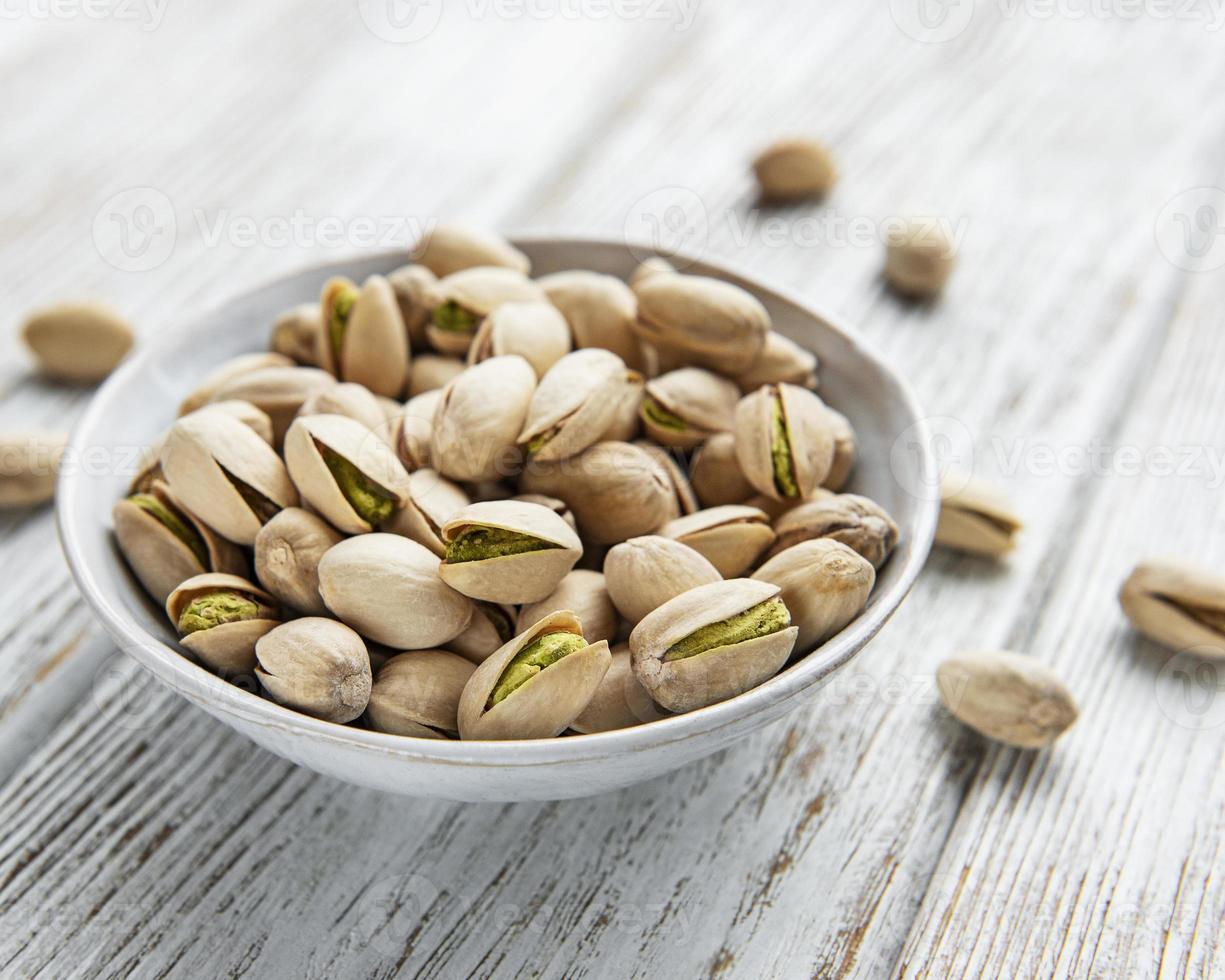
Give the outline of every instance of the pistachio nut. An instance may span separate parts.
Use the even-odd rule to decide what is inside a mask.
[[[556,498],[540,494],[526,493],[514,496],[512,499],[527,503],[535,503],[546,507],[564,519],[571,527],[577,531],[577,522],[572,511],[564,502]]]
[[[464,689],[457,712],[461,739],[496,740],[551,738],[565,730],[590,703],[612,660],[606,640],[590,644],[583,637],[581,625],[572,613],[563,611],[550,614],[511,640],[476,668]]]
[[[1225,657],[1225,578],[1210,570],[1171,560],[1142,562],[1133,571],[1120,590],[1120,603],[1136,630],[1154,641],[1175,650],[1193,650],[1205,656]]]
[[[533,396],[518,440],[532,460],[543,462],[557,461],[576,455],[599,441],[613,424],[623,403],[634,396],[636,373],[629,371],[617,355],[601,348],[585,348],[567,354],[556,362],[543,377]]]
[[[735,410],[741,394],[736,384],[711,372],[698,368],[681,368],[647,381],[640,411],[648,435],[661,445],[686,449],[694,448],[718,432],[729,432],[733,429]]]
[[[585,638],[590,642],[605,640],[612,642],[616,637],[620,623],[619,615],[609,596],[604,576],[601,572],[586,570],[573,570],[566,575],[552,592],[542,600],[524,605],[520,610],[515,632],[522,632],[550,613],[569,609],[578,618]]]
[[[679,351],[691,365],[709,368],[727,376],[739,373],[760,354],[771,326],[769,313],[756,297],[736,285],[711,278],[678,274],[648,277],[637,286],[638,312],[635,328],[641,338],[662,352]]]
[[[298,418],[317,415],[335,415],[344,416],[357,422],[389,443],[390,427],[387,422],[387,413],[380,399],[362,385],[346,381],[321,390],[309,396],[298,410]]]
[[[389,523],[407,501],[409,475],[390,446],[361,423],[341,415],[315,415],[300,417],[290,428],[285,439],[285,464],[302,497],[335,527],[347,534],[363,534]]]
[[[678,271],[668,260],[657,256],[653,256],[646,259],[639,264],[631,275],[629,282],[631,289],[635,289],[650,277],[663,274],[674,274]]]
[[[1015,549],[1017,535],[1024,525],[1002,493],[992,485],[963,473],[949,471],[941,480],[941,507],[934,543],[943,547],[985,557],[1001,557]]]
[[[748,395],[764,385],[785,383],[812,389],[817,387],[817,359],[814,354],[777,331],[771,331],[767,336],[764,346],[759,356],[745,372],[737,375],[735,379],[742,392]]]
[[[236,356],[226,361],[210,372],[198,386],[180,403],[178,414],[181,416],[197,410],[212,402],[238,396],[223,396],[220,400],[216,397],[218,392],[232,381],[245,374],[269,368],[294,367],[294,362],[284,354],[273,352],[258,352]]]
[[[434,416],[443,393],[441,389],[435,389],[410,398],[403,408],[399,424],[395,427],[397,452],[401,461],[409,471],[431,467],[431,448]]]
[[[735,418],[736,452],[741,471],[759,493],[777,499],[803,499],[812,495],[828,477],[834,461],[835,443],[829,411],[820,398],[808,390],[791,385],[767,385],[738,402]]]
[[[869,498],[851,494],[822,493],[787,512],[775,522],[776,542],[767,557],[773,556],[804,541],[825,538],[837,541],[853,549],[878,569],[882,567],[898,542],[899,529],[888,513]]]
[[[571,350],[570,328],[561,313],[550,303],[544,301],[504,303],[485,317],[467,352],[467,363],[471,365],[495,356],[517,354],[525,358],[531,365],[538,378],[542,378],[551,367]]]
[[[135,471],[128,488],[128,494],[149,492],[156,481],[166,482],[161,468],[160,457],[168,433],[164,432],[148,445],[142,447],[135,467]],[[48,493],[54,490],[54,481],[50,481]]]
[[[258,434],[228,413],[204,410],[181,417],[169,431],[160,455],[161,468],[175,498],[212,529],[237,544],[252,545],[261,526],[283,508],[297,505],[300,499],[280,457]]]
[[[593,545],[612,544],[652,532],[680,514],[676,493],[669,475],[651,453],[639,446],[617,442],[601,442],[575,457],[557,462],[531,461],[520,479],[520,490],[525,493],[538,493],[563,500],[572,510],[583,538]]]
[[[513,607],[491,603],[477,602],[470,624],[461,634],[447,644],[448,648],[477,666],[499,649],[515,635],[516,623],[516,614]]]
[[[165,604],[171,592],[187,579],[209,572],[217,572],[245,577],[250,573],[242,550],[222,538],[178,503],[163,482],[155,479],[147,492],[135,493],[117,502],[111,511],[117,544],[129,566],[150,596],[161,605]]]
[[[629,638],[634,672],[655,701],[670,711],[686,712],[735,697],[763,683],[783,668],[799,635],[778,587],[762,581],[738,579],[698,586],[668,601],[640,621]]]
[[[283,355],[298,365],[312,367],[318,366],[322,331],[322,316],[318,302],[300,304],[284,312],[275,321],[270,345],[273,352]]]
[[[458,707],[465,686],[475,669],[474,665],[456,654],[441,650],[420,650],[391,657],[377,672],[370,696],[367,717],[374,730],[397,735],[424,738],[445,738],[458,734]]]
[[[659,464],[668,477],[676,497],[678,513],[687,515],[696,512],[700,507],[683,464],[685,459],[679,450],[665,448],[647,439],[635,441],[634,444],[649,453]]]
[[[99,381],[109,375],[130,350],[135,340],[134,332],[125,319],[107,306],[94,302],[60,304],[33,313],[25,320],[21,331],[24,342],[35,358],[40,371],[49,378],[75,384],[86,384]]]
[[[517,354],[489,359],[471,367],[446,386],[436,408],[432,428],[431,459],[435,468],[450,479],[475,482],[500,478],[517,469],[520,456],[515,444],[523,426],[536,386],[536,376],[529,363]]]
[[[677,596],[694,588],[722,580],[719,572],[709,560],[688,546],[676,540],[655,535],[634,538],[616,545],[609,550],[604,562],[605,583],[610,599],[623,618],[635,625],[653,611]]]
[[[637,300],[629,286],[615,277],[582,270],[571,270],[552,274],[536,280],[551,302],[564,316],[572,331],[576,348],[602,348],[617,354],[628,367],[640,370],[643,366],[642,356],[634,328],[637,311]]]
[[[443,388],[466,369],[464,361],[454,357],[435,354],[423,354],[413,358],[409,374],[408,394],[411,398]]]
[[[397,398],[406,386],[410,357],[407,334],[395,292],[385,276],[369,276],[360,289],[349,280],[337,277],[324,284],[320,302],[324,331],[320,334],[319,363],[339,379],[361,384],[376,394]]]
[[[1074,697],[1051,669],[1030,657],[1008,652],[975,652],[960,654],[944,661],[937,670],[937,688],[944,706],[961,722],[988,738],[1022,749],[1037,749],[1051,744],[1077,720],[1078,712]]]
[[[52,500],[68,438],[64,433],[34,432],[23,435],[0,436],[0,508],[11,508],[35,506]]]
[[[609,427],[599,441],[609,441],[630,442],[635,441],[641,428],[641,419],[639,411],[645,389],[645,377],[636,371],[628,370],[625,376],[625,390]]]
[[[236,400],[229,400],[207,404],[197,411],[219,411],[232,416],[250,428],[271,446],[274,435],[271,421],[265,412],[248,402]],[[129,487],[129,493],[148,493],[155,481],[164,481],[165,477],[161,470],[160,457],[168,432],[161,434],[152,444],[143,448],[132,480]]]
[[[581,734],[589,734],[626,728],[668,717],[654,702],[633,671],[631,654],[627,643],[612,649],[609,668],[588,705],[570,725],[572,730]]]
[[[538,302],[547,300],[543,290],[522,273],[508,268],[494,267],[476,267],[457,272],[440,279],[432,289],[430,297],[431,319],[426,328],[427,337],[434,348],[443,353],[464,356],[485,318],[501,305],[511,302]]]
[[[214,392],[213,401],[240,400],[253,404],[269,417],[273,430],[273,445],[279,449],[287,431],[305,402],[315,393],[335,387],[336,379],[326,371],[314,368],[292,366],[288,367],[269,367],[245,372],[221,384]]]
[[[484,230],[453,224],[438,224],[428,231],[411,251],[412,261],[426,267],[438,277],[444,277],[463,270],[479,267],[505,267],[526,276],[530,272],[531,264],[528,257],[502,237]]]
[[[446,554],[446,547],[442,540],[442,527],[452,517],[472,503],[462,488],[430,469],[418,469],[409,475],[407,501],[384,528],[391,532],[403,535],[426,547],[441,558]]]
[[[180,637],[180,643],[208,668],[228,676],[247,674],[254,669],[256,661],[255,646],[258,639],[280,624],[280,617],[273,598],[244,578],[228,574],[212,572],[191,577],[180,584],[168,595],[165,608]]]
[[[328,611],[319,593],[318,565],[324,554],[344,538],[321,518],[306,510],[295,507],[282,510],[261,528],[254,541],[254,559],[256,576],[261,585],[281,603],[303,614],[319,616],[327,615]]]
[[[775,533],[770,527],[766,513],[754,508],[742,505],[725,505],[700,511],[670,521],[658,531],[661,536],[677,540],[693,549],[708,559],[724,578],[735,578],[744,573],[755,564],[758,558],[775,540]]]
[[[376,533],[345,539],[327,551],[318,564],[319,590],[326,606],[336,617],[369,639],[400,650],[439,648],[462,633],[473,616],[473,603],[441,580],[439,572],[440,559],[423,546],[395,534]]]
[[[723,432],[710,437],[694,454],[690,468],[690,481],[698,500],[706,507],[743,503],[755,494],[755,490],[742,473],[736,454],[736,441],[733,432]]]
[[[763,200],[770,202],[784,202],[823,197],[829,193],[837,178],[837,169],[828,150],[821,142],[805,138],[785,138],[770,145],[756,157],[753,166]]]
[[[875,583],[875,570],[870,562],[845,545],[827,538],[800,542],[769,559],[752,576],[754,580],[770,583],[780,588],[782,597],[792,615],[792,621],[799,631],[795,649],[802,654],[807,653],[839,632],[859,615],[865,607]]]
[[[439,573],[444,582],[463,594],[475,599],[508,604],[536,602],[548,596],[571,570],[582,554],[582,543],[572,528],[552,511],[542,506],[510,500],[474,503],[455,514],[442,526],[442,539],[447,549]]]
[[[431,315],[429,302],[432,291],[437,281],[436,275],[423,265],[410,264],[400,267],[389,274],[387,278],[395,294],[411,351],[421,351],[426,349],[428,342],[425,330]]]
[[[274,701],[321,720],[344,724],[360,716],[370,700],[372,687],[372,668],[365,643],[353,629],[329,618],[307,617],[278,626],[258,639],[255,649],[257,661],[255,673],[261,685]]]
[[[891,287],[902,295],[917,299],[933,298],[942,291],[954,268],[956,253],[955,245],[939,223],[929,220],[910,219],[902,226],[890,230],[886,242],[885,278]]]
[[[857,459],[857,444],[854,430],[846,416],[827,407],[827,417],[834,440],[834,455],[830,470],[823,483],[823,487],[836,492],[842,490],[848,481],[853,470]]]
[[[235,418],[253,431],[265,442],[272,446],[275,438],[275,434],[272,422],[267,413],[250,402],[236,399],[211,402],[196,412],[222,412]]]

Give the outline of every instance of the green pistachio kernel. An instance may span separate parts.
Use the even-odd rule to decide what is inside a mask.
[[[266,523],[282,509],[278,505],[253,487],[238,478],[223,468],[223,473],[255,515],[260,519],[261,523]]]
[[[435,310],[433,319],[435,324],[439,329],[450,332],[461,333],[472,332],[476,327],[478,320],[477,315],[463,308],[456,301],[452,300],[444,303]]]
[[[544,634],[519,652],[504,669],[487,702],[486,708],[492,708],[542,671],[568,655],[589,646],[583,637],[572,632],[554,632]]]
[[[777,396],[773,400],[771,451],[775,486],[784,497],[794,498],[799,496],[798,484],[795,475],[789,434],[783,412],[781,398]]]
[[[393,494],[369,478],[348,460],[328,447],[316,441],[316,446],[342,494],[361,519],[372,526],[377,526],[390,517],[395,510],[397,499]]]
[[[560,430],[559,427],[554,427],[539,434],[531,439],[527,444],[527,451],[529,455],[533,455],[537,453],[557,435]]]
[[[669,411],[651,398],[645,398],[642,404],[641,415],[644,420],[664,428],[683,433],[689,426],[684,419]]]
[[[781,599],[776,597],[754,606],[738,615],[704,626],[667,649],[663,660],[670,661],[683,659],[778,632],[788,627],[792,617]]]
[[[152,494],[140,493],[128,497],[130,501],[152,516],[174,534],[192,553],[202,568],[210,568],[209,556],[206,544],[200,534],[181,514],[170,505],[160,500]]]
[[[449,564],[483,560],[557,548],[559,545],[522,533],[500,528],[478,526],[465,531],[448,545],[445,559]]]
[[[346,287],[334,298],[329,326],[329,338],[334,355],[339,360],[343,343],[344,335],[348,325],[348,320],[359,296],[358,290],[352,287]]]
[[[188,604],[179,617],[177,630],[184,636],[221,625],[260,618],[260,605],[250,597],[234,591],[218,590],[198,597]]]

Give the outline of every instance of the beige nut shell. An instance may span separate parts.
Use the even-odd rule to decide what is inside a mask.
[[[681,541],[708,559],[724,578],[736,578],[752,567],[760,556],[775,541],[775,534],[769,525],[767,515],[758,509],[743,505],[725,505],[699,511],[673,520],[660,529],[659,535]]]
[[[733,429],[736,406],[740,397],[740,391],[736,384],[707,370],[689,367],[674,370],[646,382],[645,396],[670,413],[684,420],[688,425],[681,431],[656,423],[643,407],[643,422],[648,435],[661,445],[685,449],[694,448],[718,432],[729,432]]]
[[[266,614],[254,619],[223,624],[181,637],[179,642],[206,666],[226,676],[248,674],[256,667],[255,645],[260,638],[280,624],[274,598],[246,579],[235,575],[210,572],[193,577],[183,582],[167,597],[165,609],[176,632],[183,609],[199,595],[217,590],[234,590],[253,596]]]
[[[354,720],[365,710],[371,694],[372,674],[369,655],[363,639],[350,628],[329,618],[307,617],[278,626],[260,638],[256,644],[256,675],[261,685],[276,702],[317,718],[341,724]]]
[[[521,632],[550,613],[563,610],[572,611],[580,621],[584,636],[590,643],[601,640],[614,641],[619,629],[620,617],[609,596],[604,575],[592,570],[575,569],[567,574],[550,594],[543,599],[523,606],[518,615],[516,631]]]
[[[447,385],[435,409],[431,437],[431,459],[435,468],[450,479],[473,482],[496,479],[506,475],[517,463],[516,441],[522,428],[536,385],[536,375],[526,360],[516,355],[490,358],[470,368]]]
[[[385,530],[405,536],[427,547],[440,558],[445,555],[445,545],[442,540],[442,526],[453,516],[472,502],[461,487],[431,469],[419,469],[410,474],[408,484],[409,498],[405,505],[385,524]]]
[[[604,569],[605,582],[610,598],[622,616],[632,624],[636,624],[657,608],[687,590],[722,580],[718,570],[703,556],[688,546],[674,539],[655,535],[633,538],[611,548],[605,558]]]
[[[637,331],[641,339],[663,350],[671,349],[682,351],[691,364],[731,376],[743,372],[746,364],[753,364],[763,348],[771,325],[769,313],[757,298],[747,291],[733,284],[706,277],[676,274],[650,277],[635,287],[638,304]]]
[[[654,702],[633,671],[631,654],[627,643],[612,649],[609,668],[588,705],[571,724],[571,729],[581,734],[589,734],[626,728],[667,717],[667,713]]]
[[[457,224],[438,224],[424,234],[410,254],[411,259],[430,270],[435,276],[444,277],[466,269],[480,267],[505,267],[526,276],[530,271],[531,263],[527,256],[501,236],[488,231]]]
[[[319,616],[327,615],[328,611],[319,593],[318,565],[324,554],[344,537],[321,518],[303,508],[287,508],[279,513],[261,528],[254,542],[254,554],[256,575],[261,585],[283,604],[304,614]]]
[[[34,355],[42,372],[49,377],[71,383],[93,383],[107,377],[128,352],[135,341],[134,332],[125,319],[109,307],[97,302],[61,303],[28,316],[22,328],[23,341]]]
[[[444,650],[423,650],[399,654],[390,658],[379,670],[375,677],[366,716],[375,730],[403,736],[437,739],[458,731],[458,707],[465,686],[475,670],[475,665],[455,654]]]
[[[534,438],[556,429],[556,433],[532,455],[533,461],[550,462],[576,455],[602,439],[616,420],[622,404],[634,395],[634,377],[617,355],[603,349],[587,348],[569,353],[556,362],[541,380],[533,395],[518,443],[526,447]]]
[[[764,387],[742,399],[737,406],[735,418],[736,453],[742,474],[758,492],[774,499],[783,499],[775,484],[772,455],[773,408],[776,397],[781,403],[783,415],[788,430],[792,462],[799,499],[810,497],[828,477],[834,462],[835,444],[828,409],[815,393],[792,385],[784,384]]]
[[[385,277],[373,274],[363,283],[347,320],[338,357],[331,340],[329,327],[336,298],[344,291],[355,287],[351,281],[340,277],[328,281],[323,288],[320,301],[323,329],[320,335],[319,364],[339,379],[363,385],[375,394],[394,398],[400,395],[406,384],[410,358],[407,335],[395,291]]]
[[[615,277],[583,270],[569,270],[542,277],[538,283],[569,323],[576,348],[603,348],[616,354],[632,369],[641,370],[644,365],[642,354],[634,329],[637,312],[637,300],[631,288]]]
[[[216,397],[217,392],[242,375],[268,368],[279,367],[294,367],[294,361],[284,354],[275,352],[255,352],[237,356],[226,361],[211,371],[197,387],[180,403],[178,415],[185,415],[197,410],[214,401],[223,400]]]
[[[467,363],[471,365],[495,356],[518,354],[527,360],[539,378],[572,349],[570,329],[564,317],[552,304],[542,301],[531,302],[512,302],[501,305],[483,320],[468,350]]]

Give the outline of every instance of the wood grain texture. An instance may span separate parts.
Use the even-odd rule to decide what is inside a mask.
[[[1221,272],[1189,273],[1162,257],[1153,232],[1165,204],[1189,187],[1224,183],[1221,40],[1198,22],[1040,18],[980,3],[966,32],[945,44],[920,44],[897,29],[884,5],[702,5],[688,31],[653,21],[508,20],[451,10],[425,42],[393,46],[370,35],[353,4],[171,5],[156,32],[121,24],[23,24],[0,45],[0,82],[40,110],[15,114],[0,154],[13,178],[0,195],[0,254],[14,310],[68,294],[108,294],[151,332],[192,308],[352,246],[209,243],[210,229],[242,216],[426,221],[444,215],[496,226],[652,235],[737,262],[849,317],[903,369],[966,463],[1005,484],[1029,520],[1022,547],[1005,568],[938,554],[895,622],[801,714],[710,761],[616,795],[557,804],[463,806],[386,798],[292,768],[167,694],[124,660],[104,658],[55,550],[48,513],[4,517],[0,558],[23,583],[0,596],[0,974],[19,976],[621,976],[1219,976],[1222,794],[1219,697],[1196,716],[1182,701],[1179,672],[1126,630],[1112,595],[1136,558],[1167,550],[1221,563],[1219,488],[1207,473],[1129,476],[1118,447],[1198,447],[1221,454]],[[936,707],[932,670],[952,649],[1013,647],[1055,664],[1082,700],[1083,719],[1053,752],[1035,756],[989,747]],[[962,262],[944,302],[928,309],[898,303],[880,285],[879,223],[910,207],[966,220]],[[760,144],[786,131],[820,133],[834,146],[844,177],[825,206],[756,210],[745,161]],[[110,267],[91,242],[92,221],[113,193],[151,186],[170,198],[179,231],[166,263],[140,274]],[[29,380],[10,336],[4,338],[2,424],[63,426],[84,396]],[[1066,461],[1097,442],[1117,449],[1103,474]]]

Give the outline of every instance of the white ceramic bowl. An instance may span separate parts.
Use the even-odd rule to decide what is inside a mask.
[[[905,383],[851,331],[793,298],[719,266],[694,261],[685,270],[717,276],[748,287],[769,307],[776,328],[819,355],[821,395],[852,420],[862,455],[851,489],[876,499],[893,515],[901,530],[901,543],[881,573],[869,606],[859,618],[820,649],[756,689],[727,702],[654,723],[610,733],[521,742],[465,742],[403,738],[314,720],[218,679],[181,654],[164,613],[148,600],[127,570],[112,540],[110,511],[131,480],[134,447],[147,446],[171,423],[180,400],[214,365],[237,354],[263,348],[277,313],[316,296],[327,277],[342,274],[358,281],[401,265],[402,255],[382,254],[311,269],[260,288],[149,340],[101,388],[74,432],[69,459],[82,461],[66,469],[59,486],[57,508],[62,544],[80,589],[119,646],[176,692],[277,755],[341,780],[405,795],[475,801],[545,800],[596,794],[656,777],[717,751],[808,703],[820,682],[846,663],[874,636],[909,591],[928,553],[939,507],[931,488],[935,471],[921,414]],[[515,241],[531,258],[535,275],[571,268],[592,269],[628,279],[643,251],[620,242],[566,237],[523,237]]]

